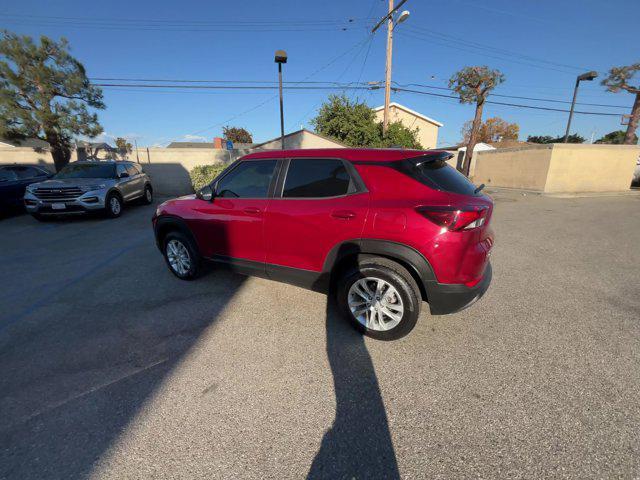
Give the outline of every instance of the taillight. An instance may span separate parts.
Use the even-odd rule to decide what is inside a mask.
[[[417,208],[418,212],[434,223],[451,231],[457,231],[468,230],[480,227],[484,224],[488,211],[488,207],[484,206],[476,206],[463,209],[458,209],[454,207],[421,207]]]

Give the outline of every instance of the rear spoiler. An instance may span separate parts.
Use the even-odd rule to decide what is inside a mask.
[[[445,161],[450,159],[454,157],[453,153],[445,151],[438,151],[424,155],[407,159],[410,162],[416,167],[418,167],[426,163],[430,163],[436,161]]]

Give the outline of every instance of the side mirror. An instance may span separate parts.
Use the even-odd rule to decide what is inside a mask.
[[[122,172],[119,176],[119,178],[128,178],[129,176],[130,175],[126,172]]]
[[[213,189],[208,185],[200,189],[196,194],[196,198],[206,201],[210,202],[213,200],[214,196]]]

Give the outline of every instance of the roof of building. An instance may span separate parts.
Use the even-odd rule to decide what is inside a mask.
[[[171,142],[166,148],[205,148],[214,149],[214,142]]]
[[[216,148],[214,142],[171,142],[166,148],[205,148],[212,149]],[[233,143],[233,149],[250,149],[255,147],[255,143]]]
[[[403,110],[408,113],[431,123],[439,127],[443,127],[443,123],[437,121],[433,119],[415,111],[405,106],[395,102],[391,102],[388,106],[393,107]],[[373,109],[376,112],[383,110],[385,106],[380,106]]]
[[[344,144],[336,140],[304,128],[284,135],[285,139],[290,137],[296,135],[303,133],[307,133],[324,139],[328,141],[332,142],[338,145],[342,145],[346,147]],[[256,149],[266,144],[276,141],[280,140],[280,136],[274,138],[258,144],[254,144],[252,148]]]
[[[10,139],[0,138],[0,144],[5,144],[9,146],[16,147],[21,147],[40,148],[42,149],[49,148],[50,145],[45,141],[38,138],[28,138],[17,140]]]
[[[441,149],[435,150],[423,150],[401,149],[394,148],[390,149],[348,148],[314,148],[312,149],[278,150],[272,150],[256,152],[249,154],[242,158],[247,159],[305,157],[332,157],[345,159],[351,161],[377,161],[382,162],[400,160],[439,153],[443,153]]]
[[[105,142],[94,142],[82,141],[78,141],[77,144],[79,147],[83,148],[89,147],[95,150],[99,150],[100,149],[110,151],[114,151],[118,150],[114,147]]]

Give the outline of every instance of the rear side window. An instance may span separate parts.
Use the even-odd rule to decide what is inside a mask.
[[[420,159],[408,160],[411,164],[410,172],[411,176],[424,183],[437,189],[453,193],[467,195],[476,195],[476,186],[464,175],[441,159],[419,163]]]
[[[0,169],[0,182],[4,182],[13,181],[17,180],[17,176],[16,173],[10,170],[6,169]]]
[[[351,179],[342,161],[334,159],[292,159],[289,165],[284,184],[283,197],[288,198],[319,198],[345,195],[353,190]]]
[[[269,187],[276,164],[276,160],[254,160],[242,162],[219,181],[216,188],[216,196],[222,197],[243,198],[267,198]]]

